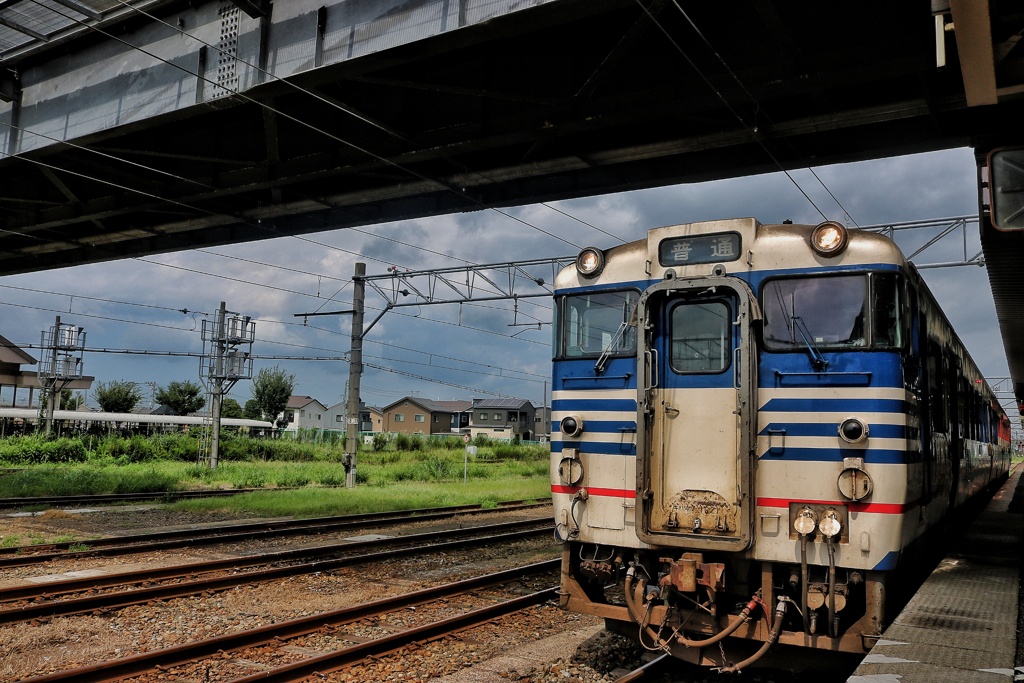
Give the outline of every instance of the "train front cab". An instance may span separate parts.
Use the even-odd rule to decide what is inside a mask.
[[[599,615],[653,649],[667,649],[684,660],[725,667],[723,644],[729,635],[730,661],[759,656],[772,642],[860,654],[872,645],[886,622],[886,579],[907,546],[968,494],[969,484],[953,486],[952,462],[969,439],[949,426],[969,412],[968,406],[940,413],[943,382],[964,384],[963,352],[940,317],[897,277],[903,257],[884,237],[858,236],[845,271],[861,281],[868,326],[879,300],[898,310],[898,340],[865,342],[863,349],[820,346],[795,311],[796,294],[789,290],[792,350],[763,354],[757,344],[764,317],[755,292],[766,279],[757,275],[731,276],[721,264],[666,270],[644,288],[632,314],[623,309],[619,319],[635,328],[635,366],[621,361],[602,378],[601,365],[569,372],[579,391],[555,383],[565,406],[585,406],[586,385],[596,389],[611,377],[635,380],[636,422],[635,453],[612,462],[589,450],[581,428],[586,414],[555,415],[581,427],[577,442],[561,425],[561,457],[553,457],[554,502],[567,537],[563,565],[563,606]],[[794,248],[808,249],[809,227],[758,225],[753,221],[722,221],[706,228],[712,237],[729,233],[749,248],[767,232],[780,248],[750,251],[746,264],[791,261]],[[647,265],[671,237],[701,234],[691,225],[651,232]],[[935,361],[921,341],[928,338],[946,351],[947,361]],[[981,483],[983,475],[963,476],[970,460],[959,469],[955,481]],[[878,261],[889,265],[876,278]]]

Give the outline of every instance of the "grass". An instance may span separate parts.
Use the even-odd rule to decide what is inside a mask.
[[[494,505],[505,500],[547,498],[550,494],[548,450],[534,446],[495,445],[479,447],[477,456],[467,458],[462,450],[424,443],[411,450],[366,451],[358,453],[357,487],[345,489],[346,473],[337,448],[329,445],[273,444],[273,451],[280,459],[251,456],[265,446],[237,440],[250,454],[245,458],[222,460],[216,470],[182,457],[188,446],[184,439],[159,437],[147,442],[139,437],[98,442],[85,449],[85,460],[52,456],[52,447],[38,438],[0,441],[0,459],[20,460],[21,468],[0,477],[0,497],[9,498],[141,492],[172,494],[177,491],[207,489],[264,489],[257,493],[177,502],[171,507],[188,511],[223,510],[257,516],[323,516],[468,504]],[[25,464],[24,452],[34,454],[34,464]],[[83,453],[63,442],[63,452]],[[7,538],[0,538],[0,543],[15,543]]]
[[[545,478],[492,479],[463,483],[400,482],[380,486],[360,485],[350,489],[340,488],[330,489],[306,488],[293,490],[246,493],[226,498],[195,499],[177,502],[170,508],[189,512],[224,511],[267,517],[291,516],[314,517],[472,504],[490,507],[507,500],[545,499],[550,496],[550,482]]]

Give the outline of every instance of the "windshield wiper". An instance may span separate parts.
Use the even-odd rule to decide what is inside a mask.
[[[806,346],[811,359],[812,367],[819,372],[825,370],[830,362],[823,356],[814,343],[805,323],[800,316],[793,315],[791,319],[793,326],[799,333]]]
[[[604,371],[608,359],[619,342],[625,331],[634,321],[636,309],[634,307],[630,314],[626,315],[627,302],[623,302],[623,319],[615,332],[597,360],[594,367],[595,374],[600,374]]]

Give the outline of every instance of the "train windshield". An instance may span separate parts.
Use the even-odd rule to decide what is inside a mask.
[[[902,291],[899,276],[893,273],[864,274],[799,277],[773,280],[766,283],[762,291],[763,337],[766,348],[773,350],[787,350],[797,348],[829,349],[900,348],[904,344],[905,332],[902,316]]]
[[[612,356],[636,354],[636,327],[630,323],[639,293],[635,290],[609,292],[598,292],[566,296],[556,300],[556,309],[554,329],[554,348],[556,357],[599,357],[606,352]]]

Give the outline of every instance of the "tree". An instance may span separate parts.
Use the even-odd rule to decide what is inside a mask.
[[[238,401],[232,398],[225,398],[222,403],[221,410],[221,418],[243,418],[243,410]]]
[[[93,391],[93,398],[104,412],[126,413],[131,412],[142,399],[141,392],[134,382],[122,380],[113,380],[106,383],[99,383]]]
[[[68,410],[73,411],[78,409],[84,401],[83,396],[75,395],[71,389],[66,388],[61,390],[60,397],[58,401],[58,410]],[[44,411],[49,401],[49,395],[43,392],[40,405]]]
[[[206,398],[202,395],[202,388],[196,383],[189,381],[171,381],[166,388],[160,388],[155,397],[158,403],[169,408],[177,415],[186,415],[196,412],[206,404]]]
[[[242,417],[246,419],[261,420],[262,416],[258,402],[254,399],[250,399],[245,402]]]
[[[251,391],[263,419],[274,420],[285,408],[295,386],[295,375],[287,373],[277,365],[273,367],[261,369],[253,383]]]

